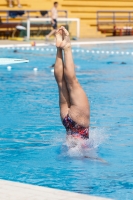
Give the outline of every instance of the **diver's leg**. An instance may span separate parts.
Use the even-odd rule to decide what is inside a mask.
[[[70,106],[70,104],[68,92],[66,85],[65,78],[64,80],[63,68],[63,64],[62,49],[58,48],[57,47],[56,63],[55,61],[54,72],[55,78],[57,82],[59,91],[59,98],[60,114],[62,119],[64,119],[64,117],[68,114],[68,110]]]
[[[65,60],[64,69],[64,75],[68,90],[69,90],[69,95],[71,106],[69,110],[69,113],[73,120],[79,124],[85,127],[88,127],[90,122],[89,121],[90,115],[90,111],[88,99],[85,92],[84,91],[78,81],[75,74],[75,70],[73,61],[71,48],[66,48],[68,49],[64,49],[64,56]]]
[[[71,45],[68,31],[63,27],[61,27],[58,31],[57,30],[58,34],[62,35],[63,40],[58,41],[57,46],[63,49],[64,51],[64,75],[67,86],[69,93],[70,103],[71,105],[69,110],[69,114],[72,119],[80,125],[85,126],[83,127],[88,127],[90,122],[89,123],[90,115],[90,111],[89,102],[85,92],[84,91],[78,81],[76,77],[75,70],[72,53],[71,49]]]

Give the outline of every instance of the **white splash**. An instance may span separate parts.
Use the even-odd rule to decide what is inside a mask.
[[[68,136],[66,142],[63,144],[62,153],[63,156],[75,157],[82,158],[80,157],[85,157],[87,158],[100,160],[102,160],[97,157],[97,151],[96,151],[99,146],[104,143],[104,142],[107,138],[106,134],[105,136],[105,131],[102,129],[98,129],[94,128],[96,129],[90,129],[90,134],[89,139],[86,140],[76,139],[71,136]]]

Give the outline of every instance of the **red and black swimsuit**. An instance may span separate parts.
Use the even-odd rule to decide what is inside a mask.
[[[89,137],[89,127],[86,128],[80,125],[79,125],[70,118],[68,114],[63,120],[62,122],[66,129],[67,133],[67,135],[71,135],[75,137],[86,139],[90,138]]]

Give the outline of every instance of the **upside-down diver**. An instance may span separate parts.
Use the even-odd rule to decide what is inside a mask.
[[[57,82],[59,91],[59,99],[60,113],[61,119],[63,124],[66,129],[67,135],[70,139],[70,137],[75,138],[75,140],[84,140],[89,139],[89,135],[90,115],[90,108],[89,101],[85,92],[78,81],[76,77],[75,70],[75,66],[73,60],[72,52],[71,48],[71,44],[70,40],[69,33],[62,25],[56,32],[55,37],[56,35],[56,43],[57,51],[56,60],[54,68],[54,72],[55,78]],[[63,57],[63,53],[64,55],[64,60]]]

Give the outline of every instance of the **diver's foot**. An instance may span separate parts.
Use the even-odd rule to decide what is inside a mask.
[[[55,37],[56,35],[56,46],[61,48],[65,50],[66,49],[71,47],[70,39],[69,34],[69,32],[64,28],[66,27],[61,26],[56,32]]]
[[[56,42],[56,47],[60,47],[63,40],[62,35],[62,30],[60,28],[55,32]]]

